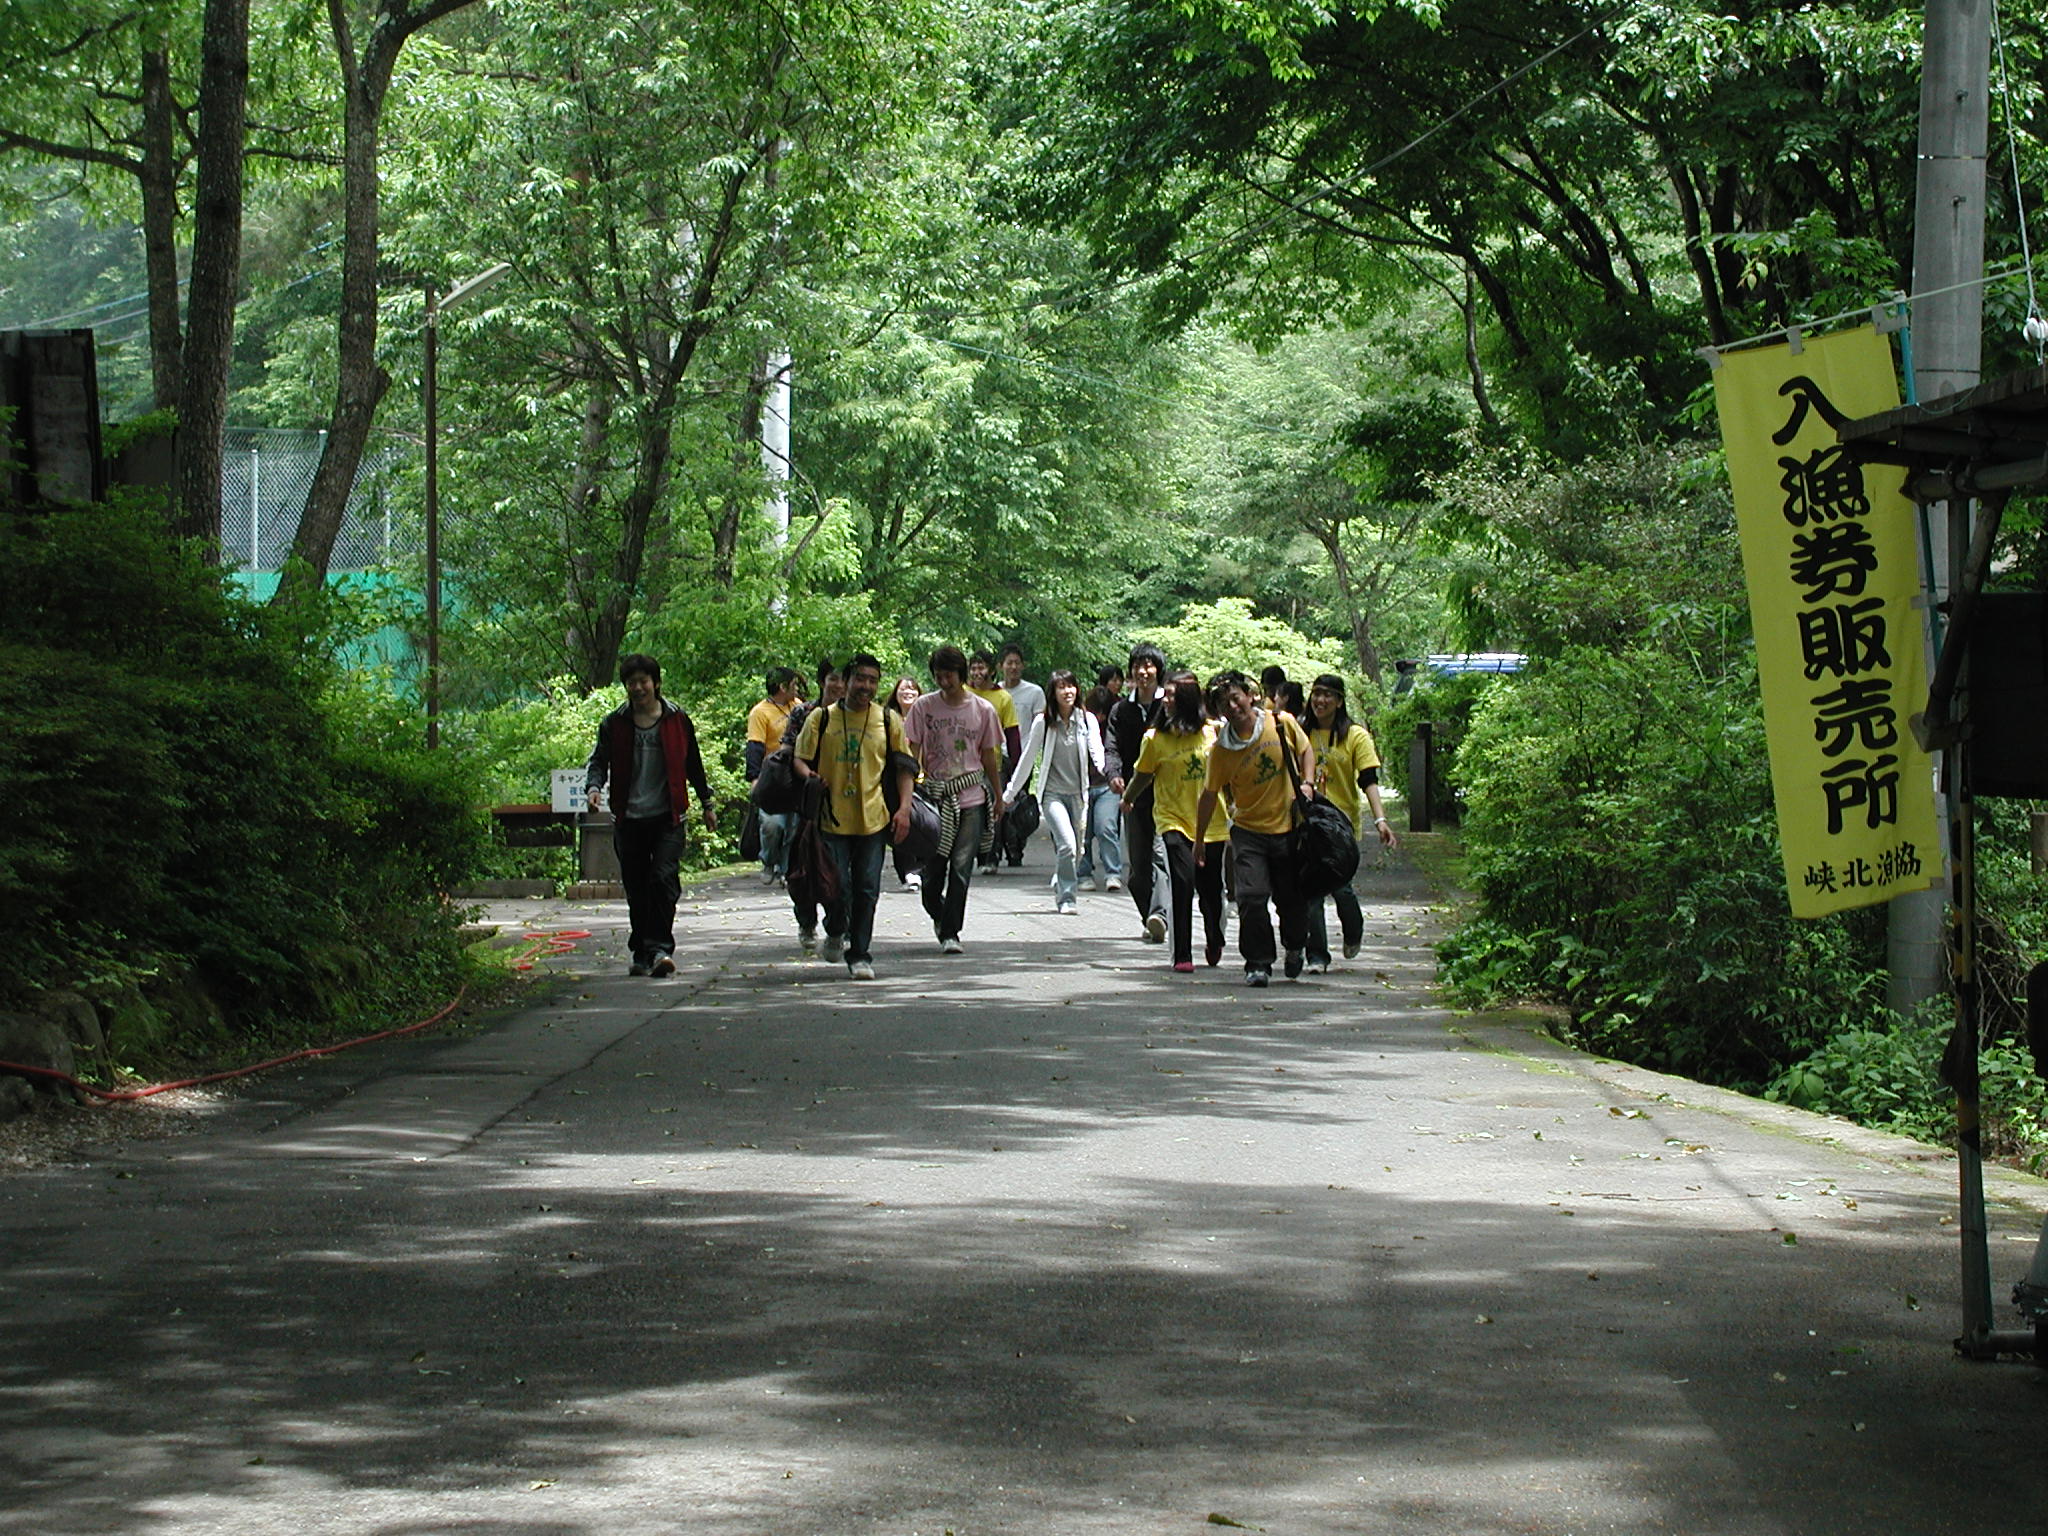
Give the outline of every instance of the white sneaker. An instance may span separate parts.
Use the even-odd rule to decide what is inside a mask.
[[[1146,941],[1152,943],[1164,943],[1167,931],[1167,925],[1163,916],[1157,913],[1149,914],[1145,922],[1144,933]]]
[[[849,968],[850,978],[857,981],[875,980],[875,971],[871,962],[863,960],[852,963]]]
[[[837,962],[843,958],[845,940],[843,935],[828,934],[824,937],[823,958],[828,962]]]
[[[922,886],[921,872],[913,871],[904,877],[904,885],[907,890],[913,892],[921,892]]]
[[[1111,892],[1119,891],[1122,887],[1122,883],[1119,877],[1112,875],[1107,878],[1106,884],[1101,888]]]
[[[1078,914],[1077,904],[1071,901],[1059,903],[1057,910],[1058,914],[1072,916]]]
[[[941,940],[941,950],[944,955],[959,955],[963,953],[963,947],[961,941],[956,937]]]

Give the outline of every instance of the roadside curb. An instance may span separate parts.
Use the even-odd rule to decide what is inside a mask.
[[[1598,1080],[1619,1094],[1714,1114],[1865,1157],[1898,1171],[1945,1177],[1951,1193],[1957,1184],[1957,1159],[1950,1149],[1681,1077],[1583,1052],[1549,1034],[1544,1014],[1536,1010],[1512,1009],[1453,1015],[1444,1028],[1472,1048],[1498,1055],[1523,1058],[1540,1070],[1565,1070]],[[2048,1216],[2048,1181],[1989,1161],[1983,1169],[1986,1199],[2037,1216]]]

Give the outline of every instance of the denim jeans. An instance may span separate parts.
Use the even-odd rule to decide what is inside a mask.
[[[926,911],[933,920],[938,939],[959,938],[962,929],[969,887],[975,872],[982,833],[990,808],[985,804],[959,809],[955,840],[949,857],[934,856],[923,869],[921,900]]]
[[[1055,848],[1055,868],[1052,882],[1056,904],[1067,904],[1075,901],[1077,885],[1077,853],[1082,811],[1081,795],[1044,793],[1040,796],[1043,820]]]
[[[675,951],[674,916],[680,895],[679,866],[685,843],[684,825],[665,815],[652,818],[615,818],[612,837],[628,902],[631,959],[646,963]]]
[[[761,846],[761,863],[765,872],[778,876],[787,876],[789,844],[793,837],[796,823],[795,813],[772,814],[761,812],[758,816]]]
[[[1278,917],[1280,944],[1290,951],[1307,947],[1307,906],[1291,882],[1286,834],[1262,834],[1242,827],[1233,827],[1229,842],[1235,854],[1236,897],[1239,915],[1239,948],[1246,970],[1270,970],[1276,957],[1272,915],[1268,911],[1269,900]]]
[[[1153,803],[1149,798],[1122,814],[1123,851],[1126,874],[1126,886],[1141,918],[1157,914],[1164,918],[1167,910],[1167,867],[1164,843],[1156,831]]]
[[[1097,872],[1104,877],[1121,879],[1123,870],[1120,797],[1105,784],[1092,786],[1087,797],[1087,830],[1077,858],[1077,878],[1086,879]]]
[[[871,960],[871,944],[886,843],[886,832],[848,836],[825,832],[822,842],[839,875],[839,891],[824,913],[824,928],[827,936],[843,936],[845,943],[844,958],[848,964]]]

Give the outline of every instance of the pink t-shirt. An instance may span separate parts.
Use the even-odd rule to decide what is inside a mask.
[[[905,734],[919,756],[927,780],[943,781],[983,768],[983,751],[993,749],[999,758],[1003,748],[1003,733],[995,709],[986,701],[968,692],[957,705],[948,703],[941,693],[923,693],[905,712]],[[986,789],[979,784],[961,791],[957,802],[963,808],[986,804]]]

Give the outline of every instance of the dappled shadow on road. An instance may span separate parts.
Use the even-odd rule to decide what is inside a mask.
[[[1374,974],[1414,962],[1400,947],[1317,981],[1252,993],[1227,975],[1170,976],[1156,948],[1120,940],[1086,961],[1047,924],[1020,920],[994,960],[897,953],[886,984],[863,988],[749,935],[687,985],[596,979],[517,1027],[590,1035],[557,1074],[517,1080],[518,1032],[397,1057],[421,1095],[504,1071],[505,1097],[468,1138],[416,1159],[346,1154],[342,1104],[260,1136],[10,1183],[0,1274],[13,1331],[0,1365],[0,1532],[329,1531],[564,1536],[645,1532],[1143,1532],[1202,1527],[1210,1512],[1272,1530],[1483,1536],[1584,1530],[1825,1533],[2005,1529],[2036,1494],[2022,1430],[2048,1405],[2033,1373],[1952,1367],[1932,1312],[1953,1268],[1943,1190],[1884,1181],[1840,1157],[1808,1177],[1682,1113],[1461,1046],[1413,989]]]
[[[1937,1530],[1913,1517],[1943,1501],[1959,1530],[2030,1494],[1990,1436],[2044,1405],[2027,1375],[1929,1370],[1926,1332],[1899,1301],[1925,1242],[1875,1225],[1790,1246],[1766,1228],[1698,1230],[1680,1212],[1538,1212],[1485,1200],[1312,1190],[1116,1178],[1068,1209],[1025,1195],[946,1206],[752,1190],[707,1194],[611,1163],[542,1189],[484,1158],[407,1173],[317,1168],[294,1180],[297,1199],[326,1216],[332,1245],[277,1251],[262,1190],[212,1199],[203,1242],[189,1240],[199,1212],[155,1206],[128,1216],[136,1242],[161,1255],[116,1348],[91,1275],[66,1271],[61,1234],[23,1233],[44,1263],[11,1266],[11,1283],[67,1294],[0,1370],[12,1493],[0,1530],[232,1530],[235,1508],[312,1494],[357,1517],[332,1529],[590,1532],[642,1528],[618,1512],[681,1498],[694,1530],[912,1529],[919,1514],[981,1529],[1081,1529],[1106,1500],[1149,1514],[1133,1530],[1211,1511],[1285,1528],[1483,1533],[1549,1529]],[[1979,1456],[1970,1486],[1942,1495],[1960,1432]],[[422,1501],[469,1515],[466,1525],[416,1519]],[[521,1510],[546,1495],[573,1513]]]

